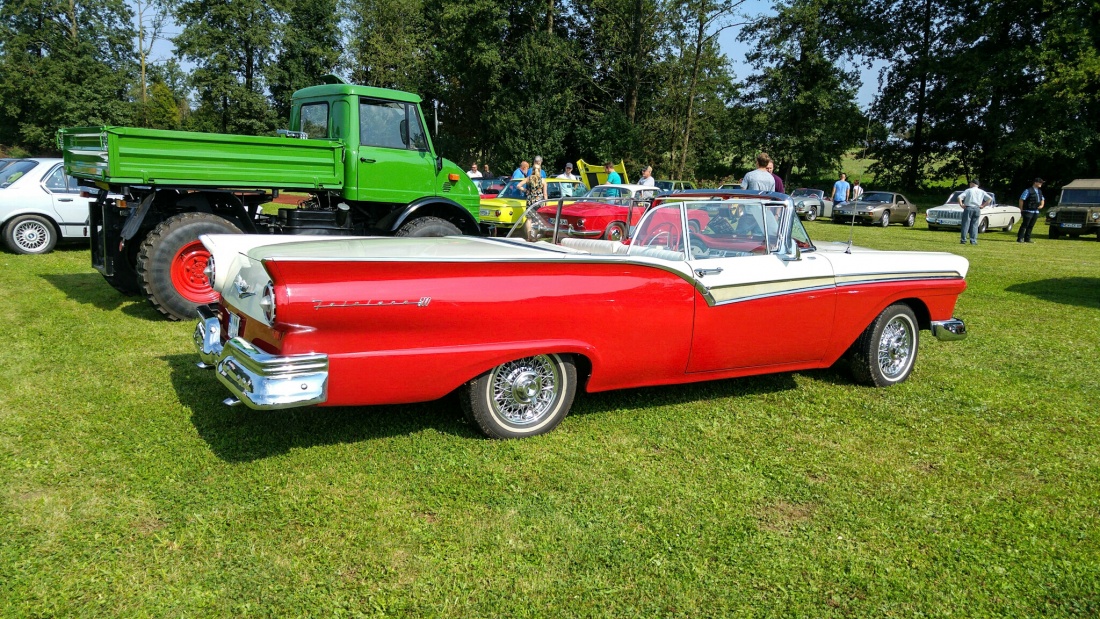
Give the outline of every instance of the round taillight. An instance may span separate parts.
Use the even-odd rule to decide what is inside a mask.
[[[203,268],[203,272],[207,280],[209,286],[212,288],[214,287],[215,279],[215,261],[213,256],[210,256],[204,269]]]
[[[273,283],[269,282],[264,287],[260,301],[260,305],[265,317],[269,323],[274,324],[276,317],[276,301]]]

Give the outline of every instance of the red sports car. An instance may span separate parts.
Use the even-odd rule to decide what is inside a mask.
[[[660,190],[656,187],[620,184],[596,186],[576,201],[562,201],[560,217],[558,213],[559,201],[551,201],[537,211],[550,226],[558,225],[560,237],[570,237],[621,241],[626,237],[629,227],[636,225]]]

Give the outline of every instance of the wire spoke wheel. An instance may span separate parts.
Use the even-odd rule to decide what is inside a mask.
[[[468,419],[479,431],[491,438],[515,438],[533,436],[553,430],[568,413],[573,401],[577,384],[576,369],[571,356],[551,353],[521,358],[502,363],[467,383],[460,401]]]
[[[898,315],[887,323],[880,338],[878,348],[878,362],[880,370],[888,378],[893,379],[905,372],[911,362],[913,341],[913,334],[909,322]]]

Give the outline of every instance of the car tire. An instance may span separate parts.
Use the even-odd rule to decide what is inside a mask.
[[[480,432],[490,438],[501,439],[520,438],[544,434],[556,428],[569,412],[575,396],[577,384],[576,369],[571,356],[550,353],[518,359],[501,364],[467,383],[460,394],[460,403],[469,422]]]
[[[985,217],[983,217],[980,222],[978,228],[978,233],[985,233],[988,229],[988,219]]]
[[[908,217],[904,222],[904,226],[910,228],[914,227],[916,220],[916,214],[911,212]]]
[[[806,219],[809,221],[813,221],[817,219],[818,214],[818,210],[816,206],[814,206],[809,208],[807,212]]]
[[[911,373],[916,361],[919,342],[919,326],[915,315],[910,307],[903,303],[894,303],[881,312],[863,332],[850,349],[850,361],[852,373],[858,382],[878,387],[887,387],[904,381]]]
[[[1011,218],[1006,226],[1001,229],[1006,232],[1011,232],[1013,228],[1015,222],[1015,218]]]
[[[426,216],[417,218],[402,225],[393,236],[400,237],[410,237],[414,238],[431,237],[453,236],[462,234],[461,230],[449,221],[433,216]]]
[[[880,222],[879,220],[879,225],[884,228],[889,226],[890,222],[890,212],[891,211],[887,210],[883,212]]]
[[[184,213],[165,220],[156,226],[143,240],[137,255],[136,267],[139,284],[146,297],[155,308],[171,320],[186,320],[196,318],[197,307],[217,300],[219,295],[210,286],[203,271],[210,258],[209,252],[197,238],[204,234],[238,234],[242,231],[231,221],[210,213]]]
[[[45,254],[51,252],[56,245],[58,236],[57,230],[49,219],[39,215],[28,214],[15,217],[6,226],[4,232],[5,243],[9,250],[17,254]]]
[[[1057,239],[1062,235],[1059,229],[1052,227],[1048,231],[1048,237],[1051,239]]]
[[[603,239],[613,241],[622,241],[626,235],[626,227],[624,223],[616,221],[609,224],[605,230],[603,235]]]

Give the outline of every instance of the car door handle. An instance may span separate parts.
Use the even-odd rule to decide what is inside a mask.
[[[361,158],[360,156],[359,161],[363,163],[376,163],[376,159],[370,159],[362,157]]]
[[[724,270],[720,267],[716,267],[714,268],[703,268],[695,269],[695,272],[698,277],[703,277],[708,274],[713,275],[719,274]]]
[[[71,198],[59,198],[59,201],[62,202],[71,202],[74,200]]]

